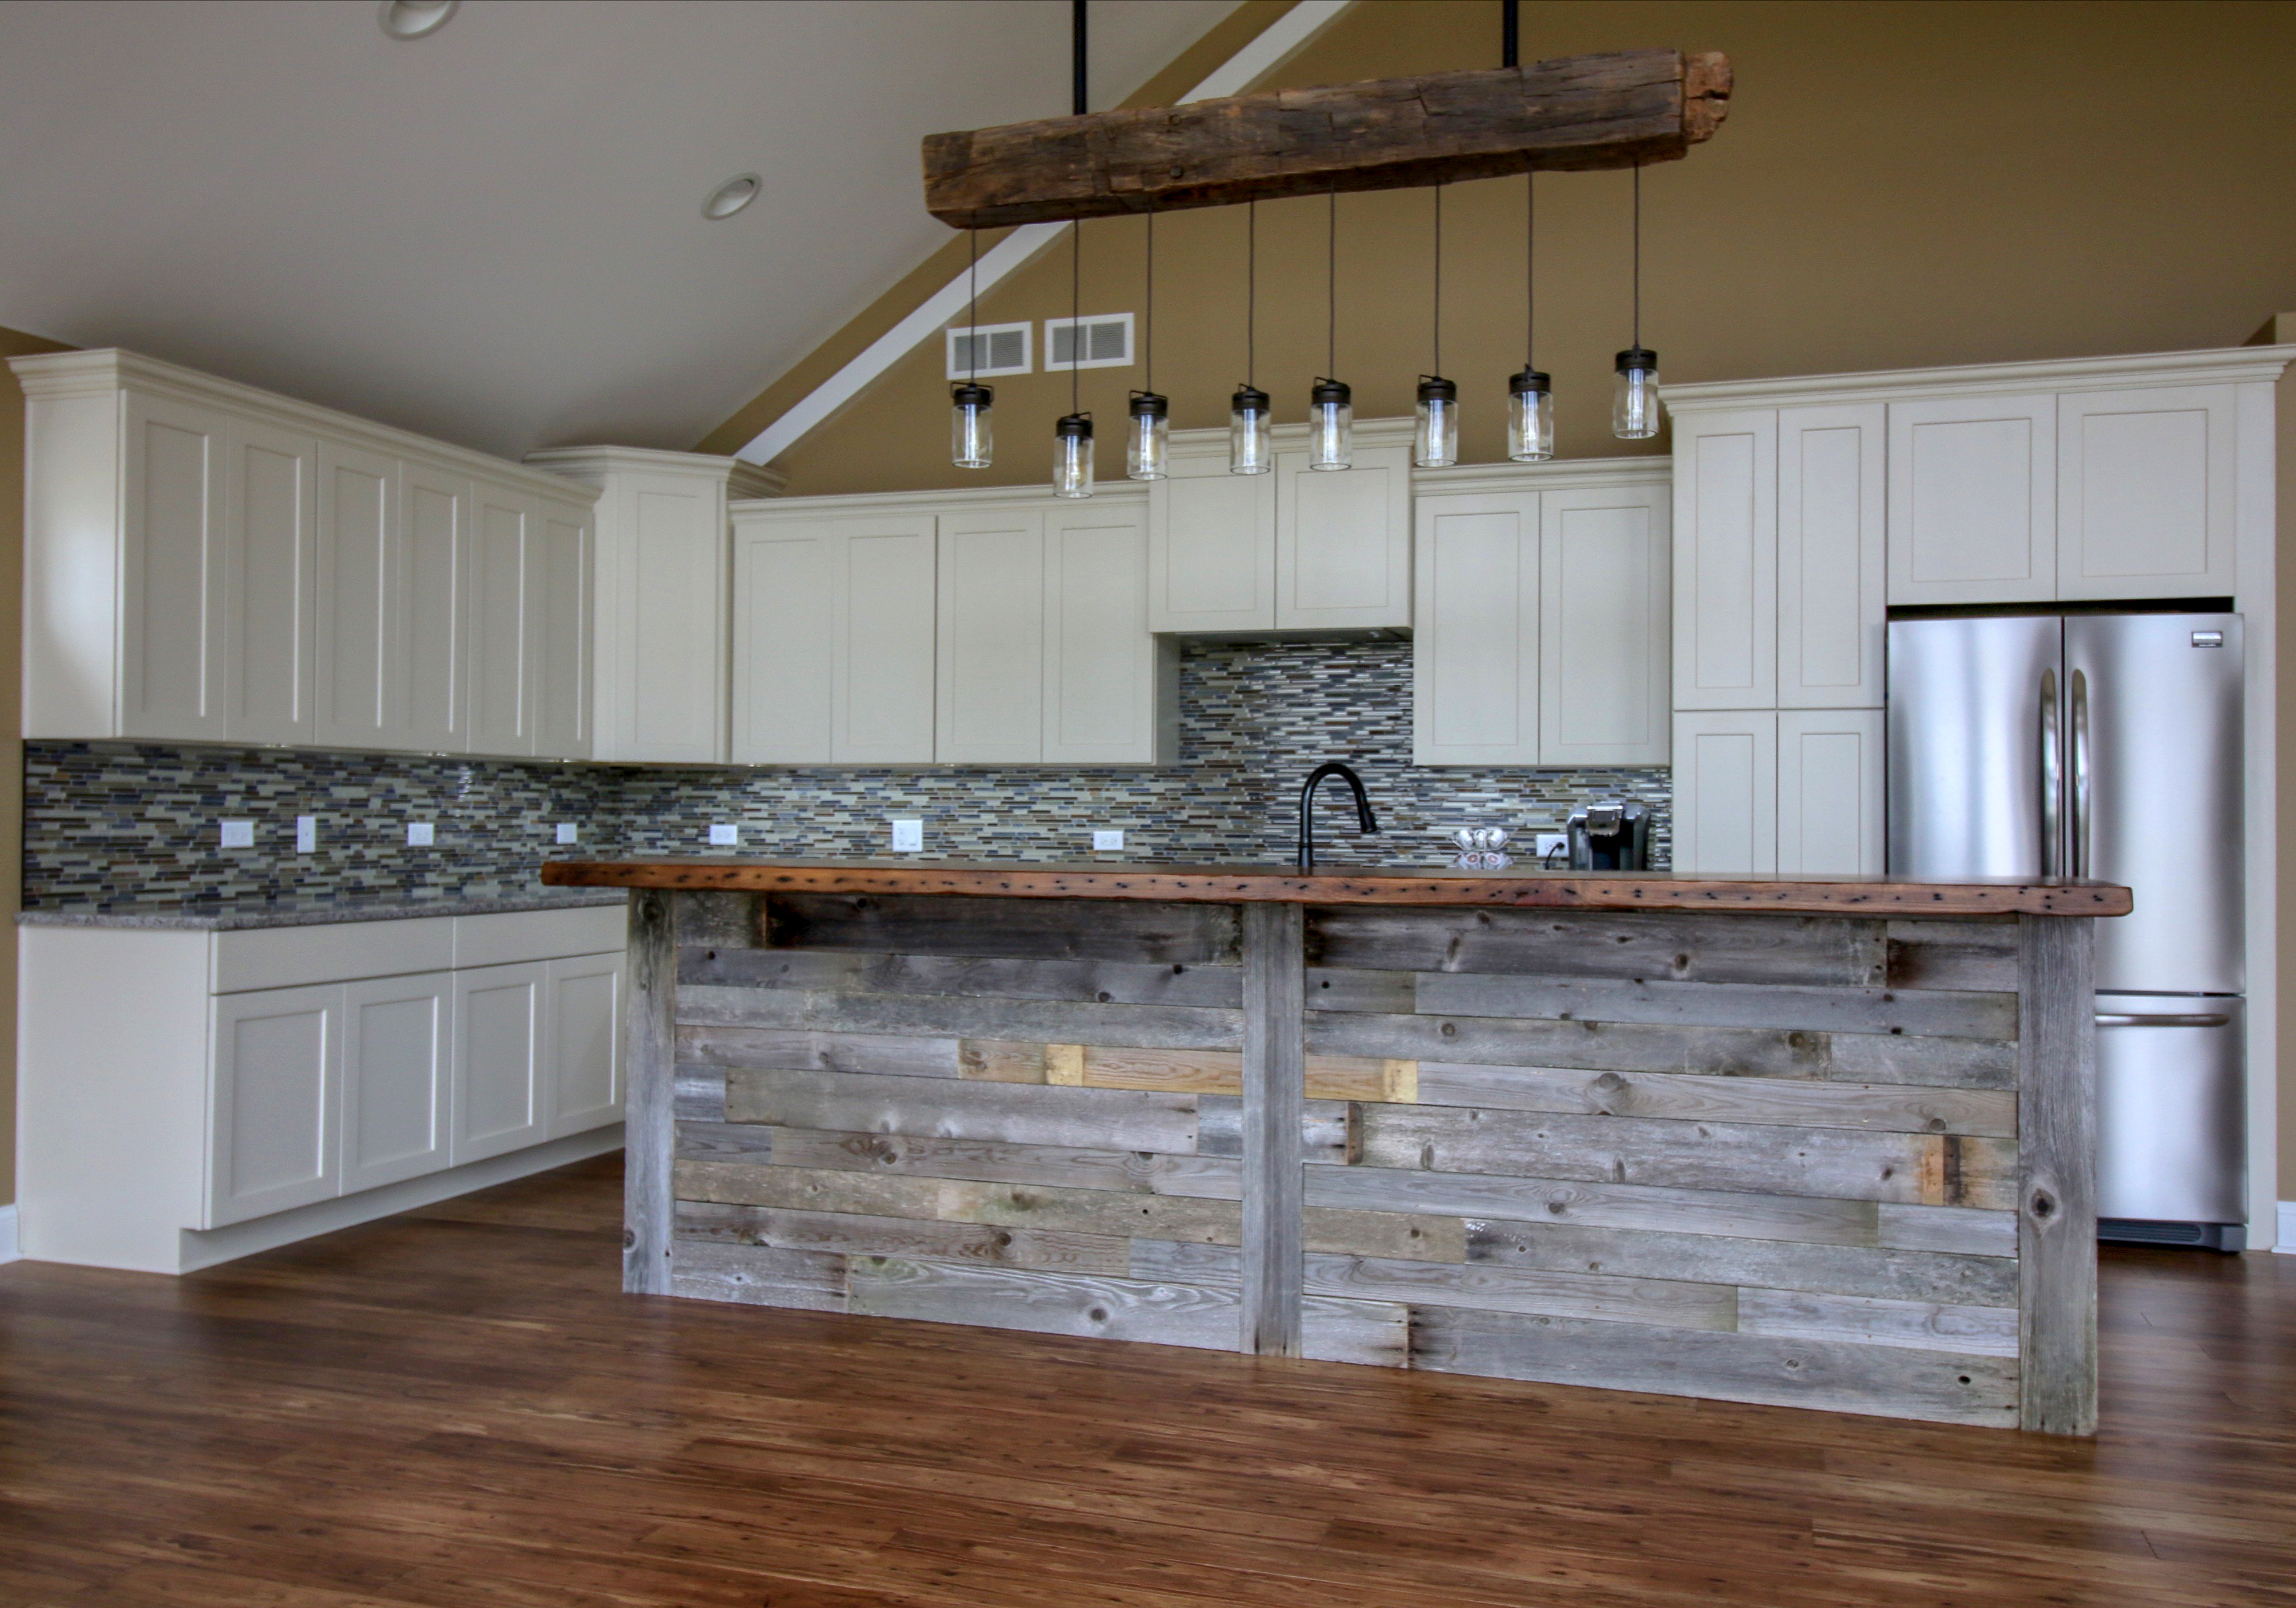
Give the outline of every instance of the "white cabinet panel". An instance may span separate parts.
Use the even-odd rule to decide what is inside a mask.
[[[464,701],[465,619],[472,492],[468,480],[417,461],[403,462],[399,481],[404,524],[403,561],[397,615],[389,638],[395,660],[390,678],[396,707],[392,718],[392,744],[425,751],[456,751],[468,747]]]
[[[315,729],[318,742],[367,747],[396,740],[404,723],[405,688],[406,647],[401,636],[407,577],[398,460],[326,440],[318,447],[318,611],[320,644],[317,657]]]
[[[531,545],[539,539],[539,511],[531,498],[480,481],[474,493],[469,652],[469,728],[472,751],[481,753],[532,754],[535,751],[532,644],[529,634],[536,613],[528,596],[532,579]]]
[[[226,734],[226,415],[130,391],[124,399],[119,719],[122,735],[164,738],[222,738]]]
[[[1882,404],[1782,408],[1778,417],[1777,701],[1782,708],[1868,707],[1882,702],[1886,576],[1884,527],[1886,412]]]
[[[1889,404],[1889,601],[1892,605],[2051,601],[2056,584],[2056,397],[2044,394],[1928,398]]]
[[[737,764],[825,763],[831,759],[832,636],[839,544],[833,522],[766,522],[737,526],[735,540],[732,758]]]
[[[1674,806],[1673,869],[1704,874],[1768,874],[1776,871],[1777,714],[1770,710],[1678,713],[1675,718],[1673,747]]]
[[[1044,514],[1035,508],[972,509],[939,517],[937,717],[933,755],[945,763],[1035,763],[1045,757],[1046,540]]]
[[[202,1227],[215,1227],[332,1197],[340,1192],[342,989],[334,986],[263,991],[217,997],[212,1004],[213,1037],[207,1201]]]
[[[441,1169],[449,1164],[448,1109],[451,1091],[449,1026],[453,999],[452,974],[444,972],[350,983],[344,989],[344,1090],[342,1192],[348,1194]]]
[[[624,1112],[621,1071],[623,955],[615,953],[548,963],[548,1015],[545,1038],[550,1071],[547,1137],[555,1138],[621,1120]]]
[[[1674,545],[1673,706],[1679,709],[1740,709],[1771,705],[1776,697],[1777,416],[1769,409],[1693,415],[1677,423],[1674,458],[1677,538]]]
[[[590,756],[592,734],[591,610],[592,606],[593,529],[589,514],[545,504],[540,508],[539,539],[529,558],[537,571],[528,585],[540,617],[528,628],[535,658],[535,752],[545,758],[581,759]]]
[[[1420,765],[1528,765],[1539,763],[1540,496],[1535,492],[1422,498],[1416,507],[1414,660],[1414,760]]]
[[[1777,792],[1776,871],[1785,875],[1880,874],[1884,869],[1883,815],[1884,714],[1881,709],[1782,710],[1777,717]]]
[[[709,762],[724,759],[726,543],[720,488],[664,477],[657,482],[640,480],[627,489],[621,510],[628,524],[626,542],[619,546],[613,591],[601,604],[619,613],[615,640],[627,659],[611,677],[620,700],[611,731],[601,731],[608,758],[668,762]]]
[[[1160,645],[1148,631],[1148,537],[1142,510],[1133,507],[1056,508],[1046,516],[1043,644],[1043,759],[1063,764],[1148,764],[1169,762],[1176,710],[1165,683],[1177,659],[1170,644]]]
[[[1305,450],[1278,452],[1276,462],[1277,525],[1275,626],[1279,628],[1405,628],[1411,624],[1410,449],[1406,447],[1357,445],[1349,471],[1310,471]]]
[[[936,582],[936,520],[931,514],[846,521],[839,533],[832,652],[833,677],[831,759],[844,764],[924,763],[933,760]]]
[[[1550,766],[1664,764],[1669,749],[1668,666],[1669,587],[1668,489],[1660,486],[1549,490],[1541,496],[1538,763]]]
[[[1169,478],[1150,484],[1150,629],[1159,633],[1266,630],[1275,626],[1277,474],[1232,475],[1223,443],[1216,452],[1172,453]]]
[[[548,977],[547,962],[458,971],[455,975],[455,1047],[452,1110],[451,1160],[456,1165],[542,1142],[546,1136],[545,1030],[545,999]]]
[[[2232,595],[2235,588],[2234,488],[2237,393],[2233,385],[2150,388],[2062,395],[2057,399],[2059,518],[2056,595],[2070,600]]]
[[[313,700],[317,634],[316,441],[308,435],[236,418],[230,424],[226,493],[226,631],[228,689],[226,735],[234,740],[268,742],[309,742],[314,736]]]

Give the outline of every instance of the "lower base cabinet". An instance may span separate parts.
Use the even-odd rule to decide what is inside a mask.
[[[1883,710],[1830,710],[1677,711],[1674,725],[1674,870],[1708,874],[1871,875],[1883,872]]]

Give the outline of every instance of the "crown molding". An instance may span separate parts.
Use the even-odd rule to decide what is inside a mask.
[[[2135,385],[2194,384],[2276,381],[2296,355],[2296,344],[2107,356],[2000,364],[1710,382],[1662,387],[1661,398],[1670,414],[1809,402],[1844,403],[1906,399],[1940,393],[1993,394],[2041,390],[2074,390]]]
[[[1642,485],[1668,485],[1672,480],[1672,459],[1666,454],[1603,458],[1556,460],[1530,464],[1509,461],[1413,470],[1413,494],[1421,496]]]
[[[991,507],[1023,507],[1049,512],[1093,505],[1145,505],[1149,484],[1127,480],[1100,484],[1088,500],[1055,498],[1048,485],[966,488],[737,500],[729,505],[733,516],[832,514],[841,516],[906,510]]]
[[[719,455],[601,445],[540,449],[525,455],[523,464],[588,484],[595,484],[610,473],[636,472],[688,476],[724,484],[731,498],[754,499],[777,496],[787,488],[787,472]]]

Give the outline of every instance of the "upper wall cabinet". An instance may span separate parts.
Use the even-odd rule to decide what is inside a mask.
[[[729,457],[610,447],[552,449],[529,455],[525,462],[596,488],[598,612],[593,635],[593,758],[626,762],[722,763],[729,758],[732,574],[728,498],[757,498],[777,493],[784,477]]]
[[[1885,516],[1886,413],[1882,404],[1782,407],[1777,417],[1776,692],[1781,709],[1867,708],[1882,704],[1886,579]]]
[[[114,349],[13,359],[28,405],[24,718],[27,736],[246,742],[574,758],[588,755],[592,492],[534,471]]]
[[[2057,398],[2058,537],[2056,550],[2057,596],[2070,600],[2231,595],[2235,584],[2235,474],[2239,393],[2229,384],[2071,392]]]
[[[1674,706],[1682,709],[1744,709],[1773,706],[1776,684],[1776,414],[1773,409],[1697,414],[1676,423],[1674,488],[1679,536],[1675,550]]]
[[[2055,595],[2056,397],[2045,393],[1924,398],[1890,403],[1889,410],[1889,602],[1898,605],[2049,601]]]
[[[1279,428],[1275,469],[1269,475],[1234,476],[1228,471],[1226,431],[1175,432],[1170,479],[1150,484],[1150,622],[1157,633],[1193,634],[1404,628],[1411,625],[1411,421],[1359,421],[1355,429],[1354,468],[1321,472],[1308,469],[1304,425]]]

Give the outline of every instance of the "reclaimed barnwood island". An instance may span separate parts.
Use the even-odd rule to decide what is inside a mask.
[[[1689,876],[712,859],[551,864],[546,882],[632,889],[626,1285],[630,1291],[2084,1434],[2095,1426],[2092,919],[2127,912],[2127,889],[2084,882],[1926,884]]]

